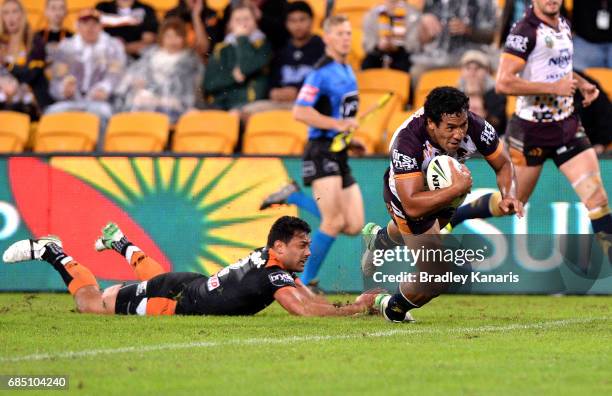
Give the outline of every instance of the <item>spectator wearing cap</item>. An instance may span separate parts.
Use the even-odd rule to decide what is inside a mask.
[[[486,119],[496,130],[499,134],[503,134],[505,130],[507,120],[506,111],[506,96],[495,93],[495,82],[491,74],[491,64],[487,55],[481,51],[475,50],[470,50],[465,53],[461,59],[461,71],[459,83],[459,89],[465,93],[470,99],[470,111]]]
[[[421,45],[419,34],[419,22],[420,12],[404,0],[386,0],[385,2],[373,8],[365,15],[363,27],[364,31],[363,44],[366,55],[362,65],[362,69],[375,68],[391,68],[409,72],[411,65],[411,53],[416,52],[420,49]]]
[[[106,123],[112,115],[110,100],[125,70],[126,56],[122,43],[117,39],[104,32],[100,21],[101,15],[96,9],[85,9],[80,12],[77,23],[77,32],[73,37],[65,39],[60,43],[57,49],[51,71],[52,76],[50,88],[51,94],[58,102],[48,107],[46,113],[56,113],[70,111],[85,111],[97,114],[101,122],[101,131],[105,130]],[[103,137],[102,132],[98,144],[98,149],[103,148]]]
[[[313,70],[315,64],[323,57],[325,50],[325,45],[318,35],[313,34],[313,13],[311,7],[305,1],[296,1],[289,4],[287,11],[286,27],[290,35],[290,40],[277,54],[272,65],[269,99],[261,100],[243,106],[243,113],[246,118],[252,114],[263,111],[279,109],[291,110],[306,76]]]
[[[124,43],[127,54],[134,58],[139,57],[143,51],[149,46],[155,43],[158,26],[157,18],[153,8],[137,0],[114,0],[97,3],[96,9],[102,13],[101,21],[106,32],[112,36],[118,38]]]

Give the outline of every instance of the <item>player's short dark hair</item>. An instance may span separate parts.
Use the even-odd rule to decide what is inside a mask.
[[[297,217],[291,216],[283,216],[276,220],[272,226],[268,235],[267,244],[269,248],[273,246],[275,241],[279,240],[285,243],[287,243],[298,233],[302,232],[308,234],[311,232],[310,226],[303,220]]]
[[[291,13],[296,12],[301,12],[305,13],[311,18],[313,18],[313,13],[312,9],[309,4],[304,1],[295,1],[288,4],[286,15],[289,16]]]
[[[424,113],[427,119],[432,120],[437,126],[440,123],[444,114],[451,115],[460,114],[469,110],[469,98],[462,92],[456,88],[447,86],[436,88],[430,92],[426,99],[424,106]]]

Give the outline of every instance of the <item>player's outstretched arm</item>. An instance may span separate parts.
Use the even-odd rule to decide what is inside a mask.
[[[571,73],[567,77],[552,83],[540,82],[531,82],[522,78],[518,75],[523,69],[525,65],[525,61],[518,57],[504,53],[501,57],[495,84],[496,92],[500,94],[519,96],[530,95],[542,95],[546,94],[564,96],[573,96],[578,83],[573,77]]]
[[[283,308],[293,315],[302,316],[349,316],[361,313],[367,313],[373,306],[376,293],[370,292],[364,293],[358,297],[354,303],[341,306],[334,305],[324,298],[313,293],[300,283],[296,282],[296,287],[287,286],[277,290],[274,296],[275,298]]]
[[[487,158],[488,163],[495,170],[498,187],[502,196],[502,199],[499,204],[500,209],[504,215],[516,213],[519,218],[524,216],[523,204],[518,198],[516,189],[517,183],[515,170],[507,152],[508,151],[502,150],[499,155],[492,158]],[[502,144],[501,140],[498,144]]]
[[[437,211],[451,205],[452,201],[456,198],[469,192],[472,185],[472,179],[467,168],[462,172],[457,171],[454,166],[450,166],[453,183],[448,187],[432,191],[424,191],[424,178],[422,172],[409,174],[415,176],[403,178],[401,177],[395,179],[396,188],[404,210],[411,218],[418,218]]]

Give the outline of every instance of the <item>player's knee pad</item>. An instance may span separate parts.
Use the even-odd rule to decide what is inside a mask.
[[[581,200],[589,210],[595,209],[595,208],[607,205],[607,197],[599,172],[591,172],[580,177],[577,181],[572,184],[572,186]]]

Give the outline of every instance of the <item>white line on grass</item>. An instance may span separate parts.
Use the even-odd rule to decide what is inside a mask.
[[[431,333],[466,333],[503,332],[521,330],[544,329],[556,327],[564,327],[570,325],[610,320],[609,316],[597,318],[568,319],[526,324],[515,324],[503,326],[487,326],[440,329],[433,328],[395,329],[382,331],[343,335],[303,336],[297,336],[274,338],[255,338],[215,341],[207,341],[184,343],[176,343],[142,346],[135,346],[115,348],[87,350],[45,354],[34,354],[12,357],[0,357],[0,362],[36,361],[53,359],[68,358],[91,357],[101,355],[108,355],[122,353],[143,353],[155,351],[213,347],[280,344],[303,342],[316,342],[332,340],[354,339],[372,337],[387,337],[399,335],[409,335]]]

